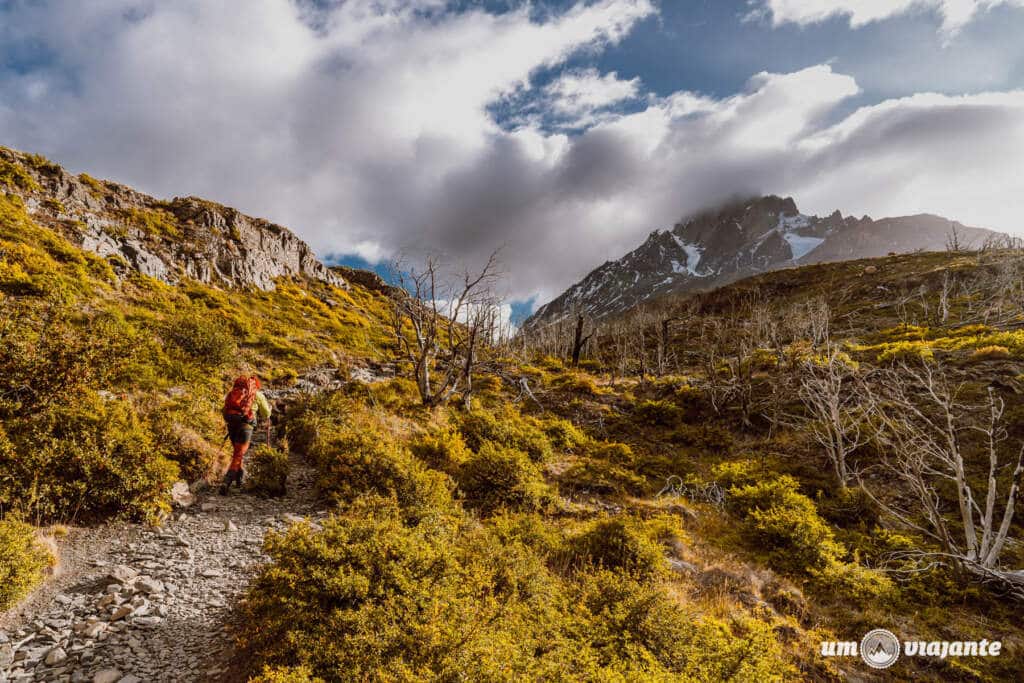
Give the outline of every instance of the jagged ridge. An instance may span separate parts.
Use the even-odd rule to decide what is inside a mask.
[[[997,233],[985,229],[971,228],[938,216],[925,215],[880,219],[844,217],[838,210],[825,218],[801,214],[794,200],[773,195],[736,202],[692,217],[667,230],[653,231],[642,245],[619,260],[606,262],[540,309],[523,324],[528,329],[556,323],[580,308],[596,319],[618,314],[645,302],[673,294],[710,289],[758,273],[796,265],[879,256],[890,254],[943,249],[953,228],[965,245],[976,244]]]
[[[305,276],[344,288],[346,281],[319,261],[309,246],[288,229],[262,219],[249,217],[232,208],[194,197],[175,198],[169,201],[159,200],[114,182],[97,180],[85,174],[76,176],[43,158],[0,147],[0,170],[18,168],[17,182],[7,182],[6,192],[19,196],[34,220],[64,234],[77,246],[111,260],[115,267],[129,268],[171,284],[186,277],[203,283],[273,290],[276,277]]]

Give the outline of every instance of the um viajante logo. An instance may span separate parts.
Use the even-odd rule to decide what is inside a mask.
[[[859,655],[865,663],[874,668],[883,669],[890,667],[900,658],[901,654],[906,657],[932,657],[942,659],[949,657],[990,657],[999,656],[1002,650],[1002,641],[984,639],[977,641],[927,641],[911,640],[901,642],[896,635],[886,629],[872,629],[859,641],[821,641],[821,656],[832,657],[855,657]]]

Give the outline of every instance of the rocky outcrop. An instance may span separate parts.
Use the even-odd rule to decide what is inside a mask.
[[[717,287],[750,275],[794,265],[872,257],[923,250],[942,250],[954,229],[965,247],[976,246],[997,233],[985,229],[971,228],[937,216],[923,215],[883,219],[844,217],[838,210],[825,218],[801,214],[792,198],[769,196],[732,203],[691,217],[668,230],[652,232],[641,246],[617,261],[608,261],[539,310],[524,323],[524,329],[537,329],[563,320],[580,310],[595,318],[611,316],[665,296]]]
[[[117,270],[131,269],[171,284],[187,278],[205,283],[272,290],[277,278],[300,276],[346,287],[345,279],[322,264],[308,245],[285,227],[243,214],[234,209],[193,197],[161,201],[117,183],[96,180],[86,175],[74,176],[55,164],[0,147],[0,164],[15,164],[26,171],[32,182],[9,185],[5,191],[19,195],[36,221],[59,230],[84,249],[109,259]]]

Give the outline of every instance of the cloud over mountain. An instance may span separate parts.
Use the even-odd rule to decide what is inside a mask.
[[[721,97],[683,90],[665,95],[649,92],[642,79],[572,62],[609,51],[659,9],[649,0],[602,0],[542,11],[527,4],[502,13],[478,8],[455,10],[441,0],[356,0],[296,4],[288,0],[242,3],[53,0],[43,3],[15,3],[0,10],[0,45],[10,57],[0,73],[0,142],[47,154],[76,169],[132,183],[151,193],[204,195],[289,225],[322,254],[355,252],[374,260],[403,249],[432,248],[474,262],[502,244],[512,295],[551,295],[608,257],[620,255],[650,229],[667,227],[684,214],[739,193],[791,193],[811,212],[867,209],[880,215],[931,211],[967,222],[1013,231],[1019,212],[1004,199],[1022,194],[1024,180],[1015,170],[1024,151],[1024,93],[1018,91],[954,96],[922,94],[851,107],[860,90],[855,79],[824,63],[786,73],[756,73],[741,92]],[[522,111],[499,117],[495,106],[525,98]],[[558,71],[545,85],[535,82],[539,72]],[[797,22],[797,3],[772,3],[786,9]]]

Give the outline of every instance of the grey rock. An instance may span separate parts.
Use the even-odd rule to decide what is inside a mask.
[[[112,579],[120,584],[124,584],[130,582],[138,576],[138,571],[131,567],[126,565],[116,565],[108,574],[108,578]]]
[[[122,673],[116,669],[104,669],[97,672],[93,677],[93,683],[118,683],[122,677]]]
[[[164,591],[164,586],[162,582],[149,576],[142,576],[137,579],[135,583],[135,587],[138,591],[149,594],[160,593]]]
[[[153,628],[162,623],[162,618],[155,616],[143,616],[134,619],[133,624],[143,628]]]
[[[125,618],[133,613],[133,608],[128,605],[124,605],[115,610],[111,616],[110,621],[115,622]]]
[[[55,666],[63,662],[67,659],[67,653],[63,648],[57,647],[48,652],[45,658],[45,663],[49,666]]]
[[[98,637],[107,630],[108,626],[107,623],[99,621],[88,626],[81,632],[84,637],[94,639]]]
[[[12,645],[7,642],[0,644],[0,670],[8,668],[14,661],[15,657]]]

